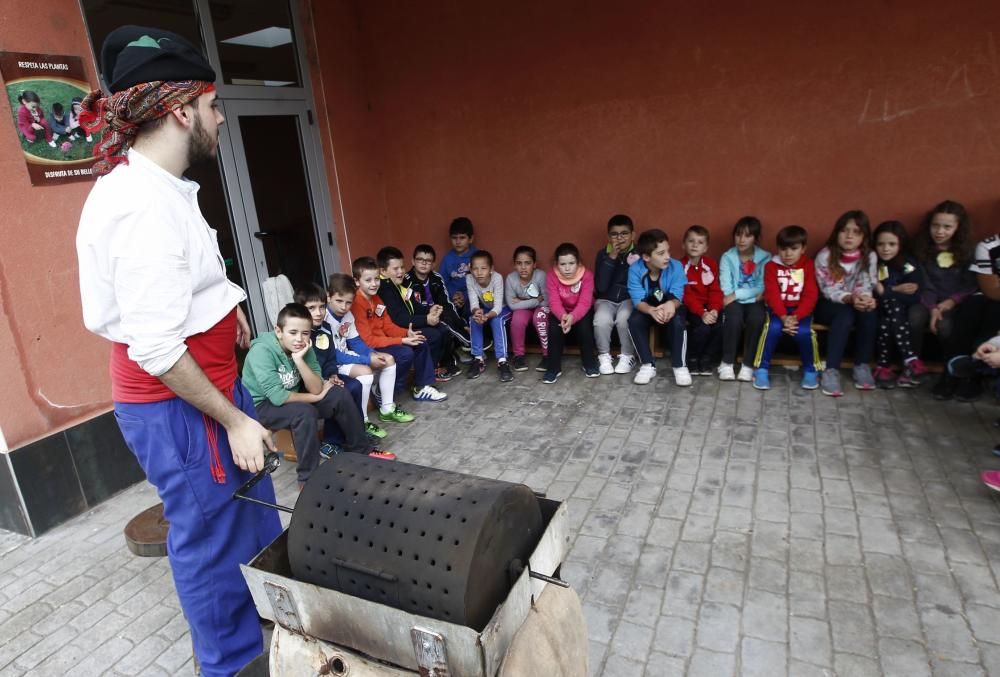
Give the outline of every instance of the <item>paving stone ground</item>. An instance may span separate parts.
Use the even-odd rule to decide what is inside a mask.
[[[476,382],[455,381],[445,386],[452,398],[440,405],[407,403],[419,420],[392,427],[388,445],[404,460],[524,483],[568,504],[575,539],[562,573],[581,595],[588,626],[592,676],[851,675],[1000,675],[1000,511],[995,497],[978,481],[979,470],[1000,467],[989,451],[1000,436],[991,423],[1000,411],[993,403],[936,403],[926,391],[848,392],[839,400],[798,389],[796,373],[776,369],[768,392],[704,377],[682,390],[664,376],[641,388],[622,376],[585,379],[571,357],[558,384],[543,386],[535,372],[518,373],[512,384],[499,384],[492,369]],[[121,531],[128,519],[157,500],[146,484],[129,489],[89,513],[34,540],[0,531],[0,675],[192,675],[190,642],[165,560],[133,557],[125,546]],[[294,473],[287,463],[275,475],[280,500],[294,501]]]

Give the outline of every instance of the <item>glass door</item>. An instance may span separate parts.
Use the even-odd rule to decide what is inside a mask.
[[[258,333],[273,329],[273,320],[265,307],[265,299],[275,297],[268,290],[278,276],[284,276],[294,289],[312,282],[324,286],[327,273],[333,270],[336,257],[332,226],[322,186],[319,181],[321,156],[312,140],[315,136],[310,128],[309,113],[304,102],[282,101],[228,100],[220,104],[227,123],[220,129],[220,151],[228,190],[234,210],[236,238],[244,267],[246,288],[250,303],[252,321]]]

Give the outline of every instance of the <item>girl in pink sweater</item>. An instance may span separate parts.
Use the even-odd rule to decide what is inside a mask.
[[[27,90],[20,93],[18,98],[20,105],[17,112],[17,126],[22,135],[30,142],[34,143],[41,134],[53,149],[56,145],[39,98],[35,92]]]
[[[594,277],[581,263],[579,249],[571,243],[563,243],[556,248],[554,256],[555,266],[546,279],[547,297],[549,304],[548,331],[549,341],[547,363],[543,383],[554,383],[561,374],[561,360],[566,335],[574,333],[580,345],[582,368],[587,378],[597,378],[599,374],[594,342],[593,319]]]

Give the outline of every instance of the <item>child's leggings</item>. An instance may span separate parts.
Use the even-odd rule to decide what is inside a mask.
[[[514,356],[525,356],[525,341],[528,324],[533,324],[539,339],[543,356],[548,355],[548,312],[540,306],[534,308],[513,310],[511,315],[510,326],[512,350]]]
[[[486,323],[490,326],[493,336],[495,354],[498,361],[506,360],[508,351],[505,325],[511,316],[511,311],[505,307],[501,307],[498,314]],[[473,357],[483,358],[484,334],[485,325],[481,325],[473,320],[470,321],[471,353]],[[484,312],[490,312],[494,309],[483,308]]]
[[[917,357],[914,347],[908,313],[908,306],[895,299],[881,299],[878,308],[878,330],[876,340],[876,362],[878,366],[889,367],[891,360],[894,345],[905,362]]]
[[[819,369],[820,361],[818,346],[816,335],[812,328],[812,317],[807,317],[799,320],[797,333],[793,337],[798,347],[804,372],[814,372]],[[767,370],[776,347],[782,335],[783,323],[780,318],[769,312],[758,343],[754,367]]]
[[[743,364],[749,367],[753,364],[758,341],[767,317],[767,310],[762,302],[754,302],[744,304],[734,300],[723,309],[723,334],[722,361],[729,364],[734,364],[740,345],[741,334],[744,338],[743,351]]]

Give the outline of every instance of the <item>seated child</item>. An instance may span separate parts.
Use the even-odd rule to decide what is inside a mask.
[[[398,385],[402,386],[412,365],[414,369],[414,381],[413,398],[418,401],[440,402],[448,397],[434,387],[435,379],[433,360],[425,336],[409,327],[405,329],[394,324],[389,317],[384,303],[378,293],[380,282],[377,263],[372,257],[362,257],[354,260],[352,268],[357,289],[354,298],[356,313],[357,330],[365,343],[400,365]]]
[[[20,104],[17,111],[17,127],[26,140],[33,143],[42,135],[50,147],[56,147],[52,131],[46,118],[46,112],[42,109],[40,99],[34,91],[27,90],[20,93],[18,100]]]
[[[852,210],[841,215],[836,222],[824,248],[819,251],[814,262],[820,294],[815,311],[816,321],[828,325],[826,367],[821,376],[820,383],[822,394],[835,397],[842,396],[839,370],[852,328],[854,335],[854,364],[852,376],[856,388],[862,390],[875,389],[875,381],[869,366],[874,352],[878,319],[877,306],[873,293],[876,280],[877,257],[872,248],[869,219],[862,210]]]
[[[720,380],[751,382],[753,374],[753,365],[756,348],[767,314],[766,307],[762,300],[764,292],[764,267],[771,258],[771,254],[758,246],[761,234],[761,223],[755,216],[745,216],[734,225],[733,234],[734,246],[724,253],[720,262],[720,286],[724,296],[722,361],[718,370]],[[737,376],[734,366],[741,335],[744,339],[742,365]]]
[[[543,358],[535,370],[544,371],[548,347],[547,332],[549,311],[545,297],[546,281],[546,273],[536,267],[536,253],[533,247],[521,245],[515,249],[514,258],[515,271],[508,274],[505,281],[505,302],[511,312],[510,329],[513,354],[511,364],[514,371],[526,371],[525,342],[528,324],[534,326],[540,342]]]
[[[685,233],[683,244],[685,255],[681,260],[687,279],[683,300],[687,309],[688,341],[685,360],[691,373],[709,376],[713,374],[720,360],[723,296],[720,284],[718,263],[706,255],[709,243],[709,233],[702,225],[692,225]]]
[[[820,361],[815,333],[812,329],[812,314],[818,298],[818,288],[813,262],[805,254],[807,234],[804,228],[794,225],[781,228],[776,238],[779,253],[766,264],[764,273],[765,287],[764,293],[769,313],[759,340],[753,379],[753,388],[769,390],[769,370],[770,360],[782,333],[794,337],[799,349],[803,367],[802,388],[815,390],[818,386],[818,370]]]
[[[374,372],[378,372],[378,394],[379,421],[411,422],[414,417],[397,406],[394,401],[398,381],[406,377],[406,370],[397,370],[397,363],[392,355],[372,349],[359,333],[359,325],[352,311],[355,300],[356,285],[352,276],[336,273],[330,276],[327,291],[327,311],[325,322],[330,326],[339,374],[358,379],[362,388],[361,407],[366,429],[371,436],[386,437],[386,431],[369,420],[368,405],[373,388]]]
[[[878,258],[877,280],[874,291],[878,301],[878,325],[876,339],[876,366],[873,377],[880,388],[889,389],[897,385],[904,387],[918,387],[927,370],[915,351],[909,319],[909,306],[918,302],[922,277],[917,260],[907,253],[905,227],[898,221],[887,221],[879,225],[874,232],[875,252]],[[902,372],[897,380],[891,366],[892,354],[895,347],[904,363]]]
[[[474,238],[474,229],[472,221],[466,217],[458,217],[451,222],[449,229],[449,236],[453,247],[442,260],[440,267],[440,272],[451,300],[461,317],[468,319],[470,315],[470,310],[466,296],[467,292],[466,277],[471,268],[471,257],[477,250],[473,244]]]
[[[362,385],[358,380],[345,374],[340,376],[336,355],[333,331],[326,321],[327,309],[327,294],[325,289],[314,283],[295,291],[294,301],[304,306],[309,310],[313,324],[311,336],[312,348],[320,367],[321,377],[335,386],[346,388],[357,406],[360,414],[364,415],[362,408]],[[345,439],[342,431],[333,419],[324,424],[323,442],[340,448]],[[380,427],[376,433],[369,429],[368,433],[380,438],[388,434]],[[321,455],[329,455],[324,453],[326,448],[321,446]]]
[[[85,139],[88,143],[93,141],[92,135],[84,130],[81,125],[79,118],[82,111],[82,97],[74,97],[72,100],[69,115],[69,124],[67,128],[71,140],[75,140],[85,135]]]
[[[599,371],[602,375],[631,373],[635,363],[635,349],[628,330],[628,321],[633,309],[628,290],[628,272],[630,265],[639,259],[633,239],[634,226],[631,218],[623,213],[611,217],[607,224],[608,244],[598,252],[593,270],[595,281],[594,322],[595,341],[598,355]],[[621,349],[617,364],[613,364],[611,353],[611,331],[616,327]]]
[[[513,381],[513,375],[507,360],[506,322],[510,319],[511,311],[504,306],[504,286],[503,277],[493,269],[493,259],[491,254],[484,250],[478,250],[470,256],[471,266],[470,273],[467,277],[467,296],[470,314],[471,351],[473,359],[466,372],[467,379],[476,379],[485,371],[484,350],[484,325],[489,324],[492,331],[500,383]]]
[[[414,294],[413,300],[428,311],[436,305],[442,308],[440,316],[445,328],[449,330],[456,345],[469,349],[470,343],[468,322],[461,317],[451,298],[443,277],[432,269],[436,259],[436,252],[430,244],[419,244],[414,248],[411,269],[404,276],[404,284],[412,289]]]
[[[593,293],[594,275],[582,265],[578,248],[573,243],[562,243],[555,249],[553,269],[546,277],[546,296],[549,302],[548,331],[549,350],[543,382],[547,384],[555,383],[562,373],[561,366],[565,335],[572,333],[576,335],[579,343],[583,371],[588,378],[600,377],[595,351],[593,313]]]
[[[656,376],[656,368],[649,340],[649,331],[654,322],[661,327],[671,351],[671,360],[675,382],[679,386],[690,386],[692,382],[690,373],[685,364],[686,309],[683,303],[687,279],[681,262],[670,258],[668,235],[660,229],[651,229],[640,234],[637,243],[637,251],[642,257],[630,266],[628,281],[629,292],[634,308],[629,320],[629,328],[641,365],[632,382],[642,385],[647,384]]]
[[[61,103],[56,102],[52,104],[48,117],[49,125],[53,133],[53,139],[57,140],[61,134],[66,136],[69,122],[68,116],[65,111]]]
[[[297,476],[300,487],[307,481],[320,462],[317,419],[334,419],[345,434],[344,452],[368,454],[379,458],[394,459],[394,454],[374,449],[365,433],[360,414],[346,389],[324,382],[310,340],[312,321],[309,311],[301,304],[287,304],[278,314],[275,330],[253,340],[242,370],[242,381],[253,398],[259,421],[270,429],[290,429],[297,454]]]
[[[415,328],[426,338],[433,365],[445,364],[445,367],[435,372],[435,381],[447,381],[459,372],[453,353],[453,342],[452,335],[443,319],[444,307],[438,304],[424,305],[416,301],[416,291],[405,282],[402,251],[390,246],[379,250],[376,259],[379,268],[380,278],[379,296],[385,304],[391,321],[397,326]]]

